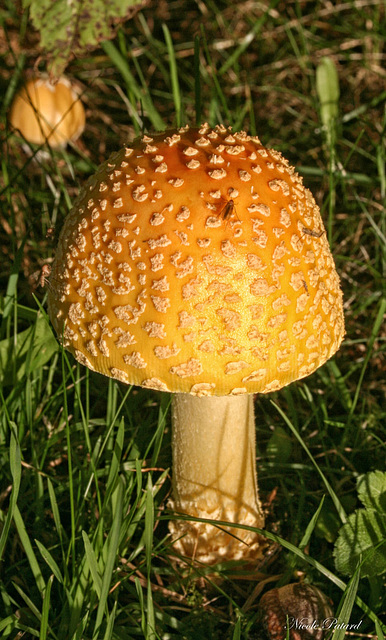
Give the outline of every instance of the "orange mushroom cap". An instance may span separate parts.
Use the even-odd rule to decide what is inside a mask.
[[[77,93],[66,78],[61,78],[55,83],[51,83],[47,77],[43,76],[28,81],[15,98],[12,104],[9,119],[10,123],[14,129],[18,130],[29,143],[41,145],[48,141],[51,147],[58,147],[66,144],[70,141],[74,142],[83,132],[85,125],[85,113],[83,105]]]
[[[197,129],[186,127],[170,132],[145,136],[112,155],[86,184],[64,224],[52,270],[48,313],[63,343],[83,365],[124,382],[158,390],[206,395],[270,392],[312,373],[337,351],[344,335],[342,293],[317,204],[299,176],[278,151],[264,148],[258,138],[219,125],[212,129],[206,124]]]

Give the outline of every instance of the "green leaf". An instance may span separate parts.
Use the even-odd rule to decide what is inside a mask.
[[[276,427],[267,445],[267,456],[283,463],[284,462],[288,461],[291,456],[292,450],[292,446],[291,439],[287,432],[281,427]]]
[[[349,516],[347,523],[341,528],[334,549],[335,566],[338,571],[346,575],[353,575],[361,555],[363,559],[361,569],[361,573],[363,577],[372,577],[383,574],[386,570],[386,516],[372,510],[359,509]]]
[[[367,509],[371,509],[379,511],[380,515],[386,513],[386,472],[382,472],[378,470],[377,471],[371,472],[358,478],[357,485],[358,496],[362,503]]]
[[[114,37],[117,26],[134,15],[141,8],[147,3],[142,0],[98,0],[73,0],[69,2],[65,0],[23,0],[23,6],[30,8],[30,17],[36,30],[40,32],[40,44],[50,60],[51,72],[56,76],[61,75],[68,63],[74,56],[78,56],[97,47],[100,42]]]
[[[21,332],[11,339],[5,339],[0,342],[0,383],[7,385],[13,385],[15,381],[20,382],[27,373],[36,369],[46,364],[58,349],[58,344],[45,318],[38,316],[35,324],[24,331]]]

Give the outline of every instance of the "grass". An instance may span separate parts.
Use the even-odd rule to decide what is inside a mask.
[[[86,131],[77,145],[45,156],[25,154],[17,136],[9,131],[6,116],[15,91],[24,76],[38,61],[37,37],[27,24],[27,15],[8,1],[1,10],[0,73],[2,156],[0,231],[0,386],[0,637],[60,640],[206,638],[263,640],[256,609],[262,591],[303,578],[323,589],[342,618],[361,623],[360,634],[383,640],[384,588],[381,577],[341,576],[335,571],[332,552],[339,527],[358,505],[355,478],[373,469],[384,470],[384,336],[381,323],[385,308],[385,166],[384,9],[379,1],[229,3],[218,0],[198,4],[177,0],[144,10],[118,31],[114,40],[69,65],[66,73],[79,83],[88,115]],[[265,144],[279,148],[298,169],[320,204],[344,292],[347,336],[337,356],[314,375],[279,392],[256,399],[259,485],[266,512],[270,551],[263,565],[251,573],[226,564],[213,569],[173,563],[167,528],[171,462],[169,400],[165,395],[121,385],[85,370],[57,346],[45,314],[45,290],[39,287],[36,274],[53,256],[57,233],[82,183],[111,152],[137,133],[205,120],[229,124],[258,134]],[[323,65],[323,84],[317,77],[318,64]],[[343,638],[336,630],[332,640]]]

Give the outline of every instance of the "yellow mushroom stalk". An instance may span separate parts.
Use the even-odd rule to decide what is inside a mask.
[[[232,528],[174,518],[170,526],[176,549],[209,564],[225,559],[250,559],[258,557],[263,543],[260,536],[237,525],[262,528],[264,521],[258,497],[255,463],[255,431],[252,393],[269,393],[312,373],[337,351],[345,333],[341,289],[317,204],[301,179],[279,152],[264,148],[259,138],[221,126],[204,125],[198,129],[188,127],[141,138],[112,155],[86,184],[63,226],[51,276],[56,285],[49,293],[49,311],[54,327],[66,346],[83,365],[125,383],[173,393],[173,509],[188,516],[232,523]]]
[[[190,394],[174,394],[172,404],[173,439],[173,498],[171,505],[175,511],[206,520],[222,521],[262,528],[265,523],[258,496],[256,469],[256,451],[253,395],[247,394],[232,396],[209,396],[197,397]],[[175,543],[175,548],[181,553],[208,564],[231,559],[255,560],[261,556],[262,538],[255,532],[237,527],[215,526],[209,523],[178,519],[170,521],[170,527]]]

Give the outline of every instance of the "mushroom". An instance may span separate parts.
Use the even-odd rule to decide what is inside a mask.
[[[272,589],[264,594],[259,603],[258,610],[258,623],[263,635],[266,640],[284,640],[288,637],[292,640],[323,640],[326,636],[326,630],[333,627],[334,620],[330,601],[322,591],[313,585],[305,583],[293,583],[278,588]]]
[[[187,127],[142,138],[112,155],[86,184],[64,224],[52,269],[48,313],[63,344],[84,366],[125,383],[172,393],[173,509],[192,518],[171,520],[170,527],[177,551],[209,564],[225,559],[250,559],[258,557],[264,544],[258,532],[236,527],[243,524],[259,529],[265,524],[257,490],[253,393],[269,393],[312,373],[337,351],[344,335],[341,289],[317,205],[301,179],[279,152],[264,148],[258,138],[220,126],[211,128],[206,124],[197,129]],[[229,521],[229,527],[193,520]]]
[[[19,131],[25,140],[32,144],[43,145],[46,141],[53,148],[64,146],[69,142],[74,142],[83,132],[85,125],[85,113],[83,105],[77,93],[67,78],[62,77],[57,82],[53,83],[45,76],[29,80],[16,96],[12,104],[9,117],[10,124],[14,129]]]

